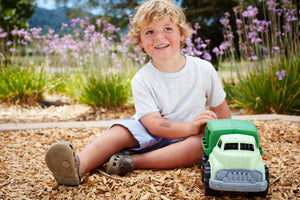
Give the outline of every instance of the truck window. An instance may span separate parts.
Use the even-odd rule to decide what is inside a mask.
[[[226,143],[224,147],[224,150],[238,150],[238,143]]]
[[[240,145],[240,149],[243,150],[254,151],[254,147],[253,144],[245,143],[241,143]]]
[[[218,142],[217,146],[220,148],[221,148],[222,144],[221,138]]]

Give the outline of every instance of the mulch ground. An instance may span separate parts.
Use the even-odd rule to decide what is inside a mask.
[[[246,199],[246,195],[238,193],[232,194],[225,193],[220,198],[204,196],[204,186],[201,180],[200,166],[196,165],[186,168],[179,168],[168,170],[135,170],[131,173],[123,177],[115,176],[108,176],[103,173],[103,169],[99,168],[89,173],[84,183],[77,187],[58,186],[46,165],[44,159],[45,153],[51,144],[63,140],[70,141],[74,146],[76,152],[80,151],[87,144],[106,130],[99,129],[56,129],[28,130],[24,131],[0,132],[0,199],[139,199]],[[264,151],[263,158],[270,171],[270,188],[266,199],[300,199],[300,123],[284,121],[253,121],[259,130],[261,145]],[[119,112],[102,109],[95,110],[81,105],[57,107],[49,107],[47,111],[41,108],[7,108],[0,105],[1,115],[0,123],[11,122],[63,121],[96,119],[97,115],[99,119],[108,118],[125,118],[132,115],[132,108],[124,109]]]

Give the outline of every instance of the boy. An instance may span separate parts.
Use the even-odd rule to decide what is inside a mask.
[[[106,171],[111,174],[123,175],[137,168],[142,169],[166,169],[192,165],[200,161],[203,150],[201,143],[201,139],[204,135],[205,126],[209,120],[227,118],[231,117],[229,108],[225,100],[226,95],[222,87],[216,71],[210,63],[199,58],[182,55],[180,51],[184,44],[185,40],[192,32],[181,9],[176,6],[171,0],[149,0],[140,6],[132,22],[132,26],[129,35],[134,45],[139,45],[152,59],[136,73],[131,83],[135,103],[136,113],[131,120],[125,120],[115,124],[102,135],[86,146],[78,155],[74,152],[71,144],[67,142],[59,142],[51,146],[46,153],[46,163],[53,174],[58,184],[75,186],[80,184],[82,175],[104,164],[109,160]],[[129,150],[130,154],[123,153],[124,148]]]

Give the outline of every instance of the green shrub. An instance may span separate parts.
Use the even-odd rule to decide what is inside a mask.
[[[0,100],[4,102],[20,104],[34,104],[42,100],[43,93],[47,91],[52,87],[54,87],[53,83],[43,70],[39,71],[33,68],[29,68],[9,67],[5,68],[5,67],[0,68]]]
[[[244,75],[239,74],[238,82],[235,86],[229,83],[225,83],[225,89],[228,94],[228,101],[232,103],[232,106],[245,108],[256,113],[300,113],[300,63],[298,59],[294,59],[287,63],[283,58],[278,64],[269,63],[269,66],[265,67],[265,70],[257,69]]]
[[[131,96],[130,81],[131,77],[127,74],[121,73],[109,73],[97,72],[88,78],[87,79],[82,87],[82,91],[79,96],[79,101],[86,104],[93,106],[102,107],[107,107],[111,108],[126,104]]]

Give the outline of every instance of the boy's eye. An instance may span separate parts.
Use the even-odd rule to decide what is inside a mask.
[[[163,30],[167,31],[171,31],[173,29],[168,27]]]
[[[154,32],[152,31],[148,31],[144,34],[147,35],[152,34]]]

